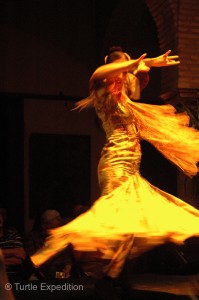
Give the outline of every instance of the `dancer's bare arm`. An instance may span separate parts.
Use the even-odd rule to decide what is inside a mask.
[[[143,60],[146,55],[147,54],[142,54],[138,59],[126,61],[116,62],[111,63],[103,65],[96,69],[91,77],[90,82],[91,82],[97,79],[102,79],[117,75],[123,72],[127,72],[133,69],[136,69],[141,61]]]

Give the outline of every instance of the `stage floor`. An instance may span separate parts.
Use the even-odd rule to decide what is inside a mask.
[[[133,278],[132,277],[131,286],[132,290],[143,292],[148,292],[150,297],[150,293],[156,294],[155,299],[199,299],[199,275],[196,274],[192,275],[174,275],[152,274],[143,274],[137,275]],[[145,298],[148,299],[153,299],[151,298]]]

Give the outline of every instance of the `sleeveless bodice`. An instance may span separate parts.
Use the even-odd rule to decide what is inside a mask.
[[[125,78],[118,78],[112,82],[113,81],[105,82],[95,93],[95,101],[94,106],[97,114],[99,118],[102,121],[102,125],[106,133],[108,139],[113,133],[116,130],[124,131],[125,133],[135,135],[137,136],[137,132],[135,124],[135,120],[132,113],[129,109],[129,105],[125,105],[130,101],[127,95],[127,85],[125,84],[126,80]]]
[[[129,100],[125,98],[125,95],[120,95],[120,101],[117,100],[118,95],[115,95],[109,99],[109,94],[106,93],[106,90],[100,90],[100,102],[96,101],[95,106],[96,112],[106,133],[107,141],[102,150],[101,157],[98,167],[98,178],[102,194],[108,194],[127,180],[131,176],[139,172],[139,168],[141,159],[141,154],[139,136],[135,123],[134,117],[132,113],[125,104]],[[102,101],[106,101],[106,106],[102,105]],[[102,93],[104,93],[104,97],[102,97]]]

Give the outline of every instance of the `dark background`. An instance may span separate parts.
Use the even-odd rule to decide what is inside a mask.
[[[59,210],[64,214],[64,209],[71,210],[76,202],[91,205],[91,180],[90,139],[88,135],[73,135],[55,134],[51,132],[44,132],[40,134],[32,132],[29,142],[29,199],[24,197],[24,149],[24,136],[26,129],[24,110],[24,103],[34,99],[48,100],[57,99],[57,103],[63,99],[67,102],[72,100],[76,101],[88,95],[88,80],[94,69],[102,63],[104,56],[111,45],[119,45],[134,58],[147,51],[149,57],[160,55],[156,26],[144,1],[100,0],[74,1],[55,0],[45,1],[23,1],[0,1],[1,50],[0,91],[2,148],[1,163],[1,203],[7,207],[11,222],[23,233],[26,225],[24,219],[24,209],[26,201],[29,201],[29,216],[33,217],[42,210],[50,206]],[[167,191],[176,194],[176,169],[168,162],[151,146],[147,142],[142,142],[143,158],[141,166],[141,173],[154,184]],[[143,93],[143,99],[151,99],[147,102],[157,103],[158,96],[161,92],[160,75],[160,69],[155,69],[150,71],[150,84]],[[35,123],[38,115],[34,115]],[[99,158],[99,151],[95,156]]]

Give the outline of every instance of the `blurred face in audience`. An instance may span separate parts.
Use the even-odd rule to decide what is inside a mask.
[[[58,215],[56,216],[49,221],[49,228],[55,228],[61,226],[61,219],[60,215]]]

